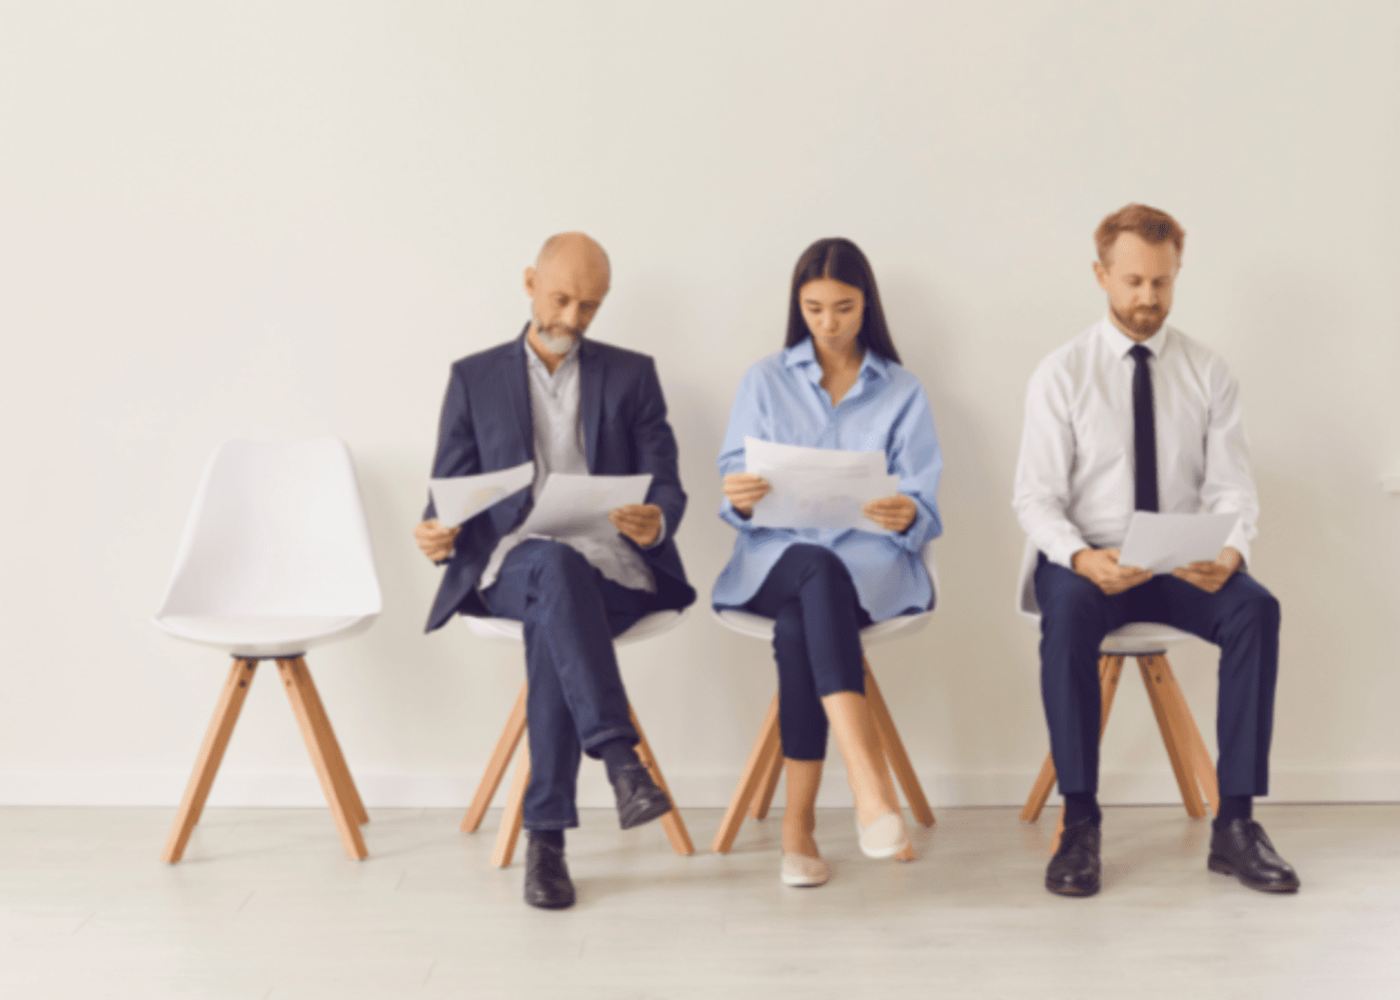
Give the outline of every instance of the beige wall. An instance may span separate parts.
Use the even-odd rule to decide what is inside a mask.
[[[1396,309],[1400,207],[1400,13],[1392,3],[1180,3],[1164,6],[1087,3],[344,4],[0,4],[0,616],[0,802],[175,802],[221,684],[223,656],[167,637],[149,626],[202,465],[219,439],[258,425],[345,438],[357,460],[385,594],[385,613],[366,636],[316,652],[311,662],[367,800],[376,804],[463,804],[521,679],[519,649],[478,642],[459,624],[425,639],[421,630],[437,575],[412,546],[449,362],[511,336],[527,314],[519,275],[550,231],[583,227],[610,249],[615,285],[592,335],[657,356],[692,501],[678,540],[695,584],[706,594],[732,543],[717,517],[716,453],[739,374],[780,343],[789,268],[810,239],[839,233],[857,239],[876,265],[897,344],[931,395],[947,458],[939,560],[947,597],[926,633],[879,649],[874,663],[934,804],[1018,802],[1045,752],[1032,631],[1012,611],[1021,536],[1009,505],[1025,382],[1036,360],[1098,319],[1104,306],[1090,275],[1091,230],[1103,214],[1134,199],[1172,210],[1190,233],[1173,321],[1223,354],[1242,381],[1263,509],[1254,569],[1283,600],[1285,622],[1274,756],[1275,794],[1283,800],[1399,799],[1400,499],[1378,485],[1400,471],[1400,341]],[[718,630],[702,605],[678,631],[622,654],[631,693],[683,805],[726,799],[773,688],[767,649]],[[213,801],[316,803],[320,799],[285,700],[267,675],[253,689]],[[1104,747],[1107,799],[1170,802],[1175,790],[1139,683],[1128,681]],[[1212,653],[1201,644],[1173,655],[1203,729],[1213,718]],[[598,767],[582,780],[586,803],[606,802]],[[847,795],[833,772],[826,801]]]

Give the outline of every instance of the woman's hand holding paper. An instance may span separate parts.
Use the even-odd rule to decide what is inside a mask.
[[[861,507],[862,514],[885,530],[897,533],[905,531],[915,520],[917,513],[916,503],[911,497],[901,494],[895,496],[869,501]]]
[[[754,505],[770,491],[770,484],[763,477],[750,473],[732,473],[725,476],[723,482],[723,490],[732,505],[741,516],[747,518],[751,516]]]

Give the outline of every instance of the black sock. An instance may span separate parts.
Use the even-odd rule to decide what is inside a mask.
[[[555,829],[539,830],[531,829],[528,834],[532,840],[538,840],[542,842],[561,849],[564,847],[564,831],[561,829]]]
[[[1236,819],[1252,819],[1252,796],[1222,796],[1220,800],[1220,808],[1219,813],[1212,821],[1213,830],[1219,831],[1223,829]]]
[[[640,764],[640,760],[634,748],[633,742],[628,737],[620,737],[601,744],[597,749],[605,764],[609,780],[613,782],[620,770],[630,765]]]
[[[1064,793],[1065,807],[1064,823],[1068,826],[1080,821],[1089,820],[1096,826],[1101,825],[1102,814],[1097,802],[1096,793],[1092,792]]]

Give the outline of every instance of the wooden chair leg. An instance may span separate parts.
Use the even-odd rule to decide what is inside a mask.
[[[1021,821],[1036,823],[1055,783],[1056,773],[1052,754],[1048,753],[1020,816]]]
[[[529,684],[523,684],[520,691],[460,828],[465,832],[473,832],[477,830],[494,796],[526,729],[525,708]]]
[[[161,856],[162,861],[173,864],[181,860],[189,838],[198,821],[256,671],[257,660],[235,659],[227,677],[169,836]]]
[[[665,792],[672,802],[672,809],[660,818],[661,823],[676,854],[686,856],[694,854],[694,847],[674,800],[634,710],[629,706],[631,721],[638,734],[639,740],[636,750],[641,761],[647,768],[653,780]]]
[[[1169,706],[1176,721],[1175,729],[1179,746],[1183,747],[1189,765],[1199,786],[1203,790],[1212,815],[1219,815],[1220,801],[1217,773],[1207,746],[1203,739],[1168,661],[1164,655],[1162,665],[1169,679],[1168,690],[1171,696]]]
[[[531,770],[528,740],[521,747],[512,781],[505,803],[500,827],[491,859],[491,865],[504,868],[510,865],[523,822],[523,798],[531,777]]]
[[[327,763],[330,768],[337,787],[350,815],[357,823],[362,825],[368,822],[369,818],[320,697],[313,678],[302,657],[297,657],[305,684],[307,707],[311,714],[313,722],[321,734],[321,741],[327,752]]]
[[[351,815],[338,787],[329,762],[330,753],[323,734],[313,720],[313,713],[308,704],[311,696],[307,693],[306,679],[309,673],[302,660],[278,660],[279,672],[316,773],[328,802],[347,855],[356,860],[366,857],[368,853],[359,829],[359,825]]]
[[[763,775],[759,785],[758,792],[747,815],[756,820],[763,820],[767,817],[783,767],[783,757],[781,745],[781,733],[779,733],[779,740],[773,743],[761,770]]]
[[[935,819],[897,730],[889,710],[866,660],[864,664],[864,678],[867,703],[872,713],[878,734],[888,762],[903,790],[912,812],[921,825],[930,826],[935,823]]]
[[[1188,767],[1183,747],[1179,745],[1173,714],[1172,697],[1168,687],[1175,682],[1167,667],[1164,671],[1165,657],[1158,655],[1138,656],[1138,663],[1169,759],[1187,812],[1194,819],[1204,818],[1206,813],[1194,775]]]
[[[778,725],[778,698],[775,694],[745,766],[738,784],[712,845],[712,852],[726,853],[731,849],[746,812],[758,789],[759,783],[763,778],[762,765],[770,756],[773,746],[780,746],[780,735]]]

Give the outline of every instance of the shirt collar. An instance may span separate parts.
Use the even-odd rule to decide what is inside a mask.
[[[811,365],[820,370],[815,354],[812,338],[808,336],[794,346],[785,348],[782,354],[782,362],[786,367],[797,368]],[[861,380],[879,377],[888,377],[889,361],[877,355],[874,351],[866,348],[859,375]]]
[[[1132,348],[1140,343],[1150,351],[1154,357],[1160,358],[1169,343],[1171,328],[1164,322],[1157,332],[1145,341],[1135,341],[1118,329],[1109,316],[1105,316],[1100,322],[1101,336],[1105,344],[1115,357],[1122,358],[1127,357]]]

